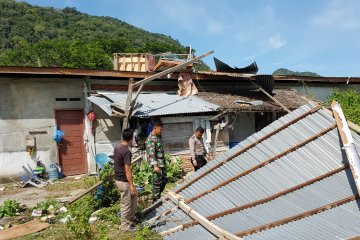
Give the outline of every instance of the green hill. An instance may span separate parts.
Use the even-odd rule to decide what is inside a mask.
[[[292,71],[285,68],[281,68],[274,71],[272,75],[276,75],[289,76],[309,76],[316,77],[320,77],[322,76],[318,74],[313,72],[307,72],[309,71],[304,72]]]
[[[15,0],[0,0],[0,66],[31,66],[54,67],[89,68],[96,69],[112,69],[112,54],[116,52],[140,52],[159,53],[163,52],[186,53],[186,49],[176,40],[162,34],[151,33],[135,27],[115,18],[91,16],[80,12],[73,8],[68,7],[63,9],[58,9],[50,7],[43,7],[33,6],[25,2],[15,2]]]

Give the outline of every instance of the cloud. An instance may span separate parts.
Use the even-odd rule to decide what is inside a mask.
[[[360,1],[356,0],[333,0],[328,3],[324,10],[317,15],[312,18],[310,22],[313,25],[325,28],[348,29],[360,29],[360,15],[357,13],[360,8]]]
[[[223,30],[223,28],[221,24],[215,21],[211,21],[211,19],[208,23],[207,29],[208,33],[213,33],[211,34],[216,33],[214,34],[221,33]]]
[[[279,35],[274,35],[272,36],[267,39],[267,43],[271,48],[272,49],[276,49],[280,48],[286,44],[287,43],[285,39],[284,39]]]

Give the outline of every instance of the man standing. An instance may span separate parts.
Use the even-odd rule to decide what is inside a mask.
[[[128,147],[131,146],[133,135],[133,130],[129,129],[124,129],[122,135],[122,139],[120,143],[115,147],[114,152],[114,159],[115,181],[116,185],[120,192],[121,200],[120,199],[121,221],[120,230],[127,231],[134,230],[134,223],[138,196],[133,180],[131,166],[131,159],[132,155]]]
[[[153,203],[161,197],[161,193],[165,188],[166,183],[167,185],[167,176],[166,165],[165,161],[164,150],[160,140],[162,129],[162,122],[155,122],[153,126],[152,132],[151,132],[146,140],[146,150],[148,161],[152,170],[152,195]]]
[[[207,153],[202,140],[202,136],[204,132],[204,130],[202,127],[198,127],[195,132],[193,136],[190,137],[189,141],[189,145],[191,156],[191,160],[192,164],[194,167],[195,171],[196,171],[207,164],[207,159],[206,161],[205,157]]]

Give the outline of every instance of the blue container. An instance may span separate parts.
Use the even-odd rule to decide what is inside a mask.
[[[57,167],[53,164],[50,164],[48,172],[48,176],[49,180],[57,180],[59,178],[58,171]]]
[[[239,142],[229,142],[229,147],[230,149],[236,146]]]

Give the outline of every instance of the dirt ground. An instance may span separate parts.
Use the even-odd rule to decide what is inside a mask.
[[[5,200],[12,199],[16,200],[30,208],[34,207],[38,203],[48,199],[64,198],[73,197],[79,194],[84,191],[84,190],[99,180],[95,177],[90,177],[85,175],[83,176],[69,177],[57,180],[53,182],[42,188],[38,188],[33,186],[27,186],[23,188],[18,187],[15,183],[7,184],[0,184],[0,205],[2,205]]]

